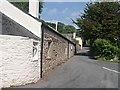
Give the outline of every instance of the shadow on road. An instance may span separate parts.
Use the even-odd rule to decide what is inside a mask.
[[[90,56],[90,51],[86,51],[88,52],[80,52],[75,55],[84,56]]]
[[[90,58],[91,59],[95,59],[93,56],[92,52],[91,52],[89,47],[83,47],[83,49],[77,53],[76,54],[76,55],[81,56],[86,56]]]

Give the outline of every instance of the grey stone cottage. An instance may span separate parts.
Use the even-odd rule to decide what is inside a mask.
[[[33,0],[29,0],[29,13],[26,13],[16,7],[6,0],[0,0],[0,87],[6,87],[23,85],[31,83],[36,83],[42,76],[46,74],[46,72],[54,68],[58,65],[64,62],[74,55],[76,50],[75,49],[75,43],[65,37],[42,21],[38,19],[38,14],[39,0],[34,0],[34,2],[31,1]]]

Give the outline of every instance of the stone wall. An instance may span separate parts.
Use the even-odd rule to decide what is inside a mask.
[[[74,45],[70,43],[69,44],[69,58],[73,56],[75,53],[75,49],[76,49]]]
[[[37,82],[40,78],[40,45],[39,41],[37,41],[32,39],[26,38],[28,37],[12,36],[4,35],[0,35],[0,82],[0,87],[8,87],[13,86],[24,85],[29,83],[33,83]],[[34,52],[33,47],[36,48],[37,48],[37,52]],[[32,54],[34,53],[34,55]]]
[[[50,70],[54,68],[60,64],[61,64],[67,60],[75,54],[75,48],[74,44],[69,41],[69,40],[62,36],[57,32],[46,26],[44,26],[44,35],[43,50],[43,66],[42,64],[43,68],[43,72],[44,76],[45,74],[48,70]]]

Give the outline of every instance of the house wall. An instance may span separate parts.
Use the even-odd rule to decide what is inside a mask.
[[[0,66],[0,87],[8,87],[13,86],[24,85],[29,83],[33,83],[37,82],[40,78],[40,45],[39,41],[33,40],[35,39],[30,39],[26,37],[14,36],[4,35],[0,35]],[[34,52],[33,51],[33,47],[35,47],[37,48],[37,52]],[[34,56],[33,57],[33,52],[34,54]]]
[[[81,45],[77,44],[76,45],[76,54],[79,54],[81,50]]]
[[[2,13],[0,13],[0,35],[2,32]]]
[[[78,42],[78,43],[81,47],[80,46],[81,50],[83,47],[82,38],[81,37],[77,37],[76,39]]]
[[[69,44],[69,58],[73,56],[75,53],[75,49],[76,49],[74,45],[70,43]]]
[[[43,30],[44,30],[44,35],[43,50],[43,74],[44,76],[46,72],[54,68],[60,64],[61,64],[66,61],[75,54],[75,46],[67,40],[56,33],[55,32],[57,31],[49,30],[51,29],[45,26]],[[71,48],[72,46],[72,50]]]

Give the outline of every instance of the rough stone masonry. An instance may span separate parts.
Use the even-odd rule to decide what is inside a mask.
[[[60,64],[64,62],[74,55],[75,53],[75,44],[71,42],[66,38],[51,28],[49,26],[45,25],[43,27],[44,32],[43,43],[43,74],[44,76],[46,72],[54,68]]]
[[[40,58],[39,58],[36,60],[34,60],[33,54],[33,50],[34,44],[32,43],[37,42],[33,39],[30,39],[26,37],[15,36],[1,35],[0,36],[0,61],[1,59],[0,68],[0,78],[1,82],[0,83],[0,87],[8,87],[13,86],[24,85],[29,83],[33,83],[37,82],[40,78]],[[40,46],[38,43],[38,48],[40,48]],[[40,50],[39,51],[40,53]]]

